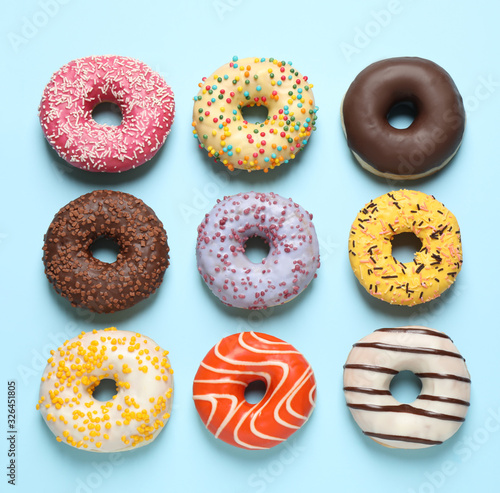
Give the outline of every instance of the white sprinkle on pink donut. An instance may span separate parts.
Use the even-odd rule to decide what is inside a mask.
[[[161,76],[140,61],[123,56],[92,56],[71,61],[55,73],[45,88],[39,108],[39,115],[42,128],[47,140],[62,158],[75,167],[94,172],[120,172],[139,166],[152,158],[164,143],[171,128],[175,112],[173,92]],[[93,109],[101,102],[110,102],[119,106],[123,117],[121,125],[116,126],[97,123],[92,117]]]
[[[198,270],[206,283],[215,295],[224,303],[230,306],[249,309],[261,309],[282,304],[294,298],[305,288],[316,275],[316,270],[319,266],[319,246],[311,215],[291,199],[286,199],[274,193],[248,192],[226,197],[215,206],[198,228],[197,253]],[[245,242],[253,236],[262,237],[270,248],[268,256],[259,263],[254,263],[245,255]]]

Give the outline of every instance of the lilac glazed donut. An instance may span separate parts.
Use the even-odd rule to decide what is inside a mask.
[[[204,281],[216,296],[226,305],[248,309],[261,309],[286,303],[294,298],[309,285],[310,281],[316,276],[316,270],[319,266],[319,246],[311,215],[291,199],[286,199],[274,193],[248,192],[226,197],[222,200],[207,214],[198,229],[198,237],[196,250],[198,269]],[[245,253],[245,244],[248,239],[255,236],[263,238],[270,248],[268,256],[258,263],[252,262]]]

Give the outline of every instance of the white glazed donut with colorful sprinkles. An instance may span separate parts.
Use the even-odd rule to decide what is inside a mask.
[[[121,56],[91,56],[71,61],[53,74],[43,93],[39,109],[39,116],[42,128],[47,140],[62,158],[75,167],[94,172],[120,172],[134,168],[151,159],[164,143],[173,123],[175,108],[173,92],[162,77],[141,61]],[[93,109],[101,102],[111,102],[119,106],[123,117],[120,125],[115,126],[97,123],[92,117]]]
[[[316,269],[320,266],[318,241],[312,219],[312,215],[291,199],[286,199],[274,193],[248,192],[226,197],[211,210],[198,228],[197,253],[198,269],[205,282],[215,295],[224,303],[230,306],[249,309],[261,309],[282,304],[291,300],[307,287],[316,274]],[[245,242],[253,236],[264,238],[270,249],[268,256],[259,263],[253,263],[245,254]]]
[[[152,442],[159,434],[170,416],[173,392],[173,372],[167,356],[168,352],[159,347],[152,339],[141,334],[109,328],[80,334],[53,351],[43,374],[37,406],[50,429],[59,441],[80,449],[96,452],[118,452],[140,447]],[[117,393],[107,402],[96,400],[93,396],[94,389],[105,379],[115,380]]]
[[[273,58],[243,58],[233,57],[232,61],[222,66],[210,76],[203,78],[199,85],[199,93],[194,97],[193,120],[193,135],[198,138],[201,148],[205,148],[210,156],[230,169],[261,170],[265,172],[291,160],[305,147],[315,127],[317,108],[315,104],[311,83],[292,66],[291,62],[279,61]],[[264,122],[252,123],[247,122],[242,113],[242,109],[249,106],[262,106],[269,110]]]

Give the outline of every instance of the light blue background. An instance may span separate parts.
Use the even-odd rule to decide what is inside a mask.
[[[498,162],[500,83],[498,5],[491,1],[380,0],[342,2],[233,0],[169,1],[24,0],[4,2],[0,21],[1,92],[2,96],[1,145],[0,285],[2,345],[0,396],[0,431],[6,427],[7,379],[18,381],[18,491],[84,492],[95,491],[181,491],[229,493],[319,491],[406,493],[497,491],[499,478],[498,457],[500,434],[500,332],[498,328]],[[346,88],[361,69],[380,58],[414,55],[432,59],[450,72],[464,98],[468,119],[463,146],[454,160],[436,176],[404,185],[434,195],[457,215],[463,235],[464,265],[453,288],[437,301],[415,308],[393,307],[374,300],[359,287],[349,265],[346,241],[357,211],[371,199],[399,186],[365,172],[352,158],[341,130],[338,108]],[[41,373],[50,349],[80,332],[114,325],[121,329],[144,332],[170,351],[175,375],[175,407],[167,427],[153,444],[133,452],[110,455],[88,453],[57,443],[35,410]],[[425,325],[447,332],[465,356],[473,379],[472,402],[466,422],[454,437],[439,447],[418,451],[389,450],[364,437],[346,408],[342,390],[342,367],[352,344],[377,328],[413,323]],[[138,58],[163,75],[175,92],[177,114],[171,134],[156,159],[133,172],[111,176],[81,172],[65,165],[45,142],[36,114],[41,94],[52,73],[72,59],[94,54],[118,54]],[[74,309],[49,287],[41,261],[43,236],[54,214],[70,200],[99,187],[131,192],[153,208],[166,227],[171,248],[171,265],[157,294],[133,308],[113,315],[95,315]],[[322,265],[310,287],[295,302],[257,314],[225,307],[208,291],[197,272],[194,252],[197,226],[219,197],[253,189],[289,196],[313,213],[321,247]],[[268,174],[228,173],[199,150],[191,129],[192,100],[199,81],[235,55],[287,59],[313,83],[318,110],[318,127],[305,151],[291,164]],[[251,329],[271,333],[295,345],[312,363],[318,383],[317,406],[309,422],[284,445],[262,452],[240,450],[218,442],[204,429],[191,400],[192,379],[203,356],[219,339],[234,332]],[[0,440],[0,489],[7,492],[7,440]]]

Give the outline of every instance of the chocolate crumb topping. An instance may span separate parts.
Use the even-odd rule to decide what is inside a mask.
[[[153,294],[161,283],[169,262],[167,236],[162,224],[152,209],[141,200],[129,194],[110,190],[96,190],[74,200],[62,208],[55,216],[47,231],[43,248],[43,260],[47,277],[57,292],[70,301],[73,306],[86,308],[95,313],[110,313],[128,308]],[[111,239],[119,245],[119,251],[116,262],[111,263],[103,262],[92,255],[91,249],[94,242],[103,237]]]

